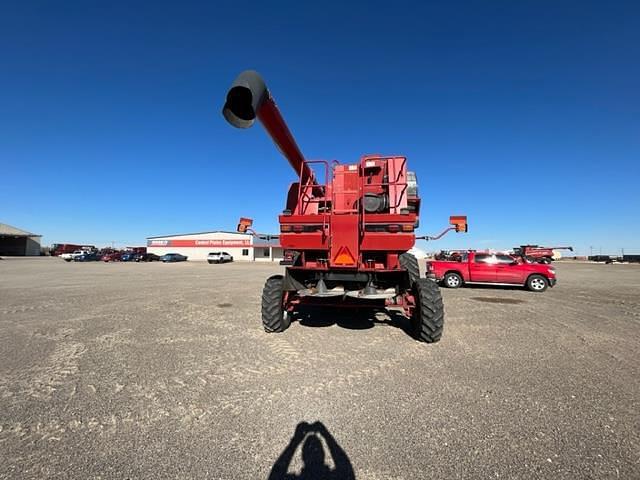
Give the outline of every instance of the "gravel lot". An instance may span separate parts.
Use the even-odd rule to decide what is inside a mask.
[[[434,346],[417,343],[406,334],[398,318],[325,312],[295,324],[284,334],[265,334],[260,325],[260,293],[266,277],[281,270],[277,265],[244,264],[210,265],[205,263],[145,264],[66,263],[54,258],[0,260],[0,478],[147,478],[278,479],[287,470],[319,479],[323,460],[343,478],[372,479],[474,478],[640,478],[640,265],[558,264],[559,285],[542,294],[504,288],[472,288],[443,291],[447,316],[444,339]]]

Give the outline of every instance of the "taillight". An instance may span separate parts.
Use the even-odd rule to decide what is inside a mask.
[[[303,232],[304,230],[304,226],[302,225],[294,225],[293,227],[293,231],[297,233]]]
[[[281,224],[280,229],[281,232],[290,232],[292,229],[291,225],[285,224]]]
[[[387,225],[387,231],[392,232],[390,233],[407,232],[413,232],[414,230],[414,225],[412,224],[404,224],[400,225],[396,224],[389,224],[391,225]]]

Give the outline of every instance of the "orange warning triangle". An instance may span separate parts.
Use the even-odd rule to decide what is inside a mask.
[[[343,245],[338,251],[334,259],[334,265],[353,265],[357,262],[350,252],[348,248]]]

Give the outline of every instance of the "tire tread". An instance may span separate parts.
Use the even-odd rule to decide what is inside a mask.
[[[285,331],[289,326],[289,322],[285,321],[283,313],[282,300],[284,280],[282,275],[275,275],[268,278],[263,289],[262,298],[262,319],[264,330],[269,333],[277,333]]]
[[[399,262],[402,267],[408,272],[410,283],[412,286],[416,281],[420,279],[420,274],[418,260],[413,254],[407,252],[399,255]]]
[[[433,281],[429,279],[420,279],[414,283],[414,294],[416,303],[416,307],[412,321],[415,335],[417,340],[427,343],[433,343],[437,342],[441,339],[444,328],[444,306],[440,290],[437,284]]]

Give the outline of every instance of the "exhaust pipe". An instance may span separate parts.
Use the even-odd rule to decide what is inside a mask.
[[[304,157],[275,103],[264,81],[258,72],[251,70],[246,70],[235,79],[228,92],[222,112],[228,123],[237,128],[245,129],[251,127],[257,118],[262,124],[280,151],[287,159],[294,170],[300,177],[302,186],[308,183],[317,184],[312,170],[304,162]]]

